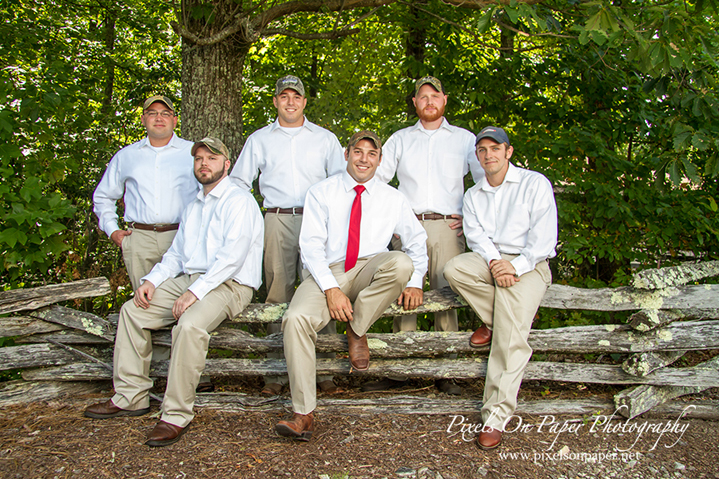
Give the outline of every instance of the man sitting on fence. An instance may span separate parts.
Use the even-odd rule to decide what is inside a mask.
[[[557,212],[551,183],[541,173],[515,167],[509,161],[514,151],[503,128],[491,127],[483,128],[476,138],[476,155],[485,172],[485,177],[465,193],[463,206],[464,230],[471,251],[455,257],[447,263],[443,273],[453,290],[464,298],[484,323],[471,337],[470,345],[476,348],[492,343],[487,368],[482,411],[483,428],[478,437],[478,446],[483,449],[495,449],[500,443],[505,424],[514,413],[523,373],[532,353],[528,340],[531,325],[543,296],[552,281],[547,259],[555,256],[557,237]]]
[[[369,353],[366,332],[392,302],[397,299],[409,311],[422,303],[422,281],[427,269],[426,235],[403,194],[373,177],[381,160],[381,141],[374,132],[362,131],[353,135],[345,152],[348,169],[311,187],[307,193],[300,235],[300,247],[305,279],[298,288],[283,319],[284,345],[294,412],[292,420],[279,422],[275,429],[280,435],[308,441],[313,433],[313,412],[316,406],[315,378],[316,374],[315,346],[318,332],[332,319],[347,323],[347,336],[350,364],[355,370],[363,371],[369,368]],[[394,233],[402,239],[403,251],[388,251],[387,247]]]
[[[151,331],[176,323],[172,331],[172,348],[161,419],[148,437],[147,446],[165,446],[176,442],[187,429],[193,417],[195,390],[204,367],[211,332],[224,320],[236,316],[250,303],[254,290],[261,284],[263,222],[256,200],[247,192],[232,183],[227,176],[231,164],[228,150],[220,140],[208,137],[193,145],[194,173],[203,188],[184,211],[178,232],[170,248],[159,263],[145,276],[133,299],[123,305],[119,320],[114,353],[114,395],[111,400],[86,408],[85,416],[101,419],[122,416],[138,416],[150,412],[148,394],[154,382],[148,376],[152,352]]]

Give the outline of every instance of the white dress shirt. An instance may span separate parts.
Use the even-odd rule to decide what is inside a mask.
[[[215,288],[229,279],[233,279],[240,284],[257,289],[261,283],[264,224],[258,205],[254,197],[231,182],[228,178],[224,178],[206,197],[201,189],[183,213],[179,228],[171,246],[162,259],[141,281],[149,281],[157,287],[163,282],[180,274],[204,273],[189,288],[199,300]]]
[[[309,187],[318,182],[345,169],[346,165],[343,150],[336,136],[329,131],[305,119],[299,132],[289,132],[280,127],[279,120],[258,130],[249,136],[230,175],[237,184],[247,190],[251,190],[253,182],[261,171],[259,182],[260,192],[264,198],[263,207],[268,208],[281,208],[302,207]]]
[[[419,121],[413,126],[397,131],[387,140],[382,150],[382,161],[377,171],[378,178],[385,183],[390,181],[396,173],[399,181],[399,191],[406,195],[416,214],[431,212],[447,215],[461,214],[464,189],[464,177],[470,170],[475,182],[485,175],[475,154],[475,136],[467,130],[452,126],[444,118],[438,130],[426,130]]]
[[[519,276],[533,270],[538,262],[554,257],[558,234],[557,211],[551,183],[544,175],[534,171],[518,168],[510,163],[503,183],[497,187],[491,187],[485,177],[465,193],[463,208],[463,227],[467,242],[472,251],[480,254],[488,263],[494,259],[501,259],[500,253],[520,255],[511,261]]]
[[[196,196],[199,186],[193,174],[193,159],[190,152],[193,143],[180,138],[174,134],[167,146],[156,148],[151,146],[148,137],[122,149],[114,155],[94,193],[94,211],[98,218],[99,227],[109,236],[119,228],[116,201],[124,196],[125,209],[124,218],[127,223],[134,222],[149,224],[165,224],[178,223],[185,207]]]
[[[320,182],[309,189],[305,204],[299,244],[303,263],[323,291],[339,286],[328,265],[345,260],[346,255],[351,208],[356,195],[354,188],[358,183],[346,171]],[[421,288],[428,263],[426,248],[427,235],[412,211],[407,199],[395,189],[383,183],[375,177],[363,184],[366,189],[362,194],[362,213],[360,227],[359,258],[370,257],[385,251],[394,233],[400,236],[404,252],[410,257],[414,265],[414,272],[407,286]]]

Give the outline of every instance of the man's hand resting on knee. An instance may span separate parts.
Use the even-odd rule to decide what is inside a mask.
[[[135,292],[133,300],[134,304],[138,307],[143,309],[147,309],[149,307],[156,288],[155,288],[154,284],[146,280],[142,284]]]
[[[189,290],[184,293],[174,302],[172,310],[174,318],[178,320],[185,311],[188,308],[197,301],[197,297]]]
[[[351,321],[353,319],[352,315],[353,311],[352,303],[349,299],[339,288],[335,287],[326,290],[325,292],[328,306],[331,318],[338,321],[345,322]]]

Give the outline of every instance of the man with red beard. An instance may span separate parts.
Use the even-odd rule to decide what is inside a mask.
[[[442,274],[446,261],[465,251],[465,242],[462,231],[462,200],[464,192],[464,177],[470,170],[475,180],[483,177],[483,171],[474,156],[474,134],[464,129],[450,125],[444,117],[447,97],[440,81],[433,76],[426,76],[416,81],[413,100],[419,120],[415,125],[398,131],[389,138],[383,150],[383,161],[377,173],[379,179],[388,183],[396,174],[399,181],[399,189],[408,199],[414,211],[428,235],[427,246],[429,261],[429,281],[432,290],[448,286]],[[456,311],[435,313],[434,331],[458,331]],[[367,383],[363,387],[364,391],[384,390],[403,386],[406,381],[401,378],[389,378]],[[394,317],[393,332],[417,330],[416,315]],[[437,387],[443,392],[450,394],[461,394],[461,389],[450,380],[437,380]],[[393,249],[398,250],[401,245],[398,239],[393,238]],[[422,302],[422,289],[415,289],[414,293]]]
[[[248,305],[261,282],[263,238],[264,225],[258,205],[253,196],[232,183],[228,176],[231,164],[229,151],[218,138],[206,137],[192,146],[191,153],[194,158],[194,175],[203,187],[183,212],[179,228],[170,248],[163,257],[141,281],[133,299],[125,303],[120,312],[114,352],[113,379],[115,394],[110,400],[87,407],[85,416],[97,419],[143,415],[150,412],[149,395],[153,382],[149,375],[153,346],[150,332],[172,324],[172,351],[168,369],[167,384],[161,408],[161,418],[149,435],[146,445],[157,447],[173,444],[186,432],[192,420],[196,388],[204,367],[211,333],[223,320],[235,317]]]

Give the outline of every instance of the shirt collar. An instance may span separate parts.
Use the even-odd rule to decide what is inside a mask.
[[[228,176],[220,181],[212,190],[207,196],[216,197],[218,198],[222,196],[226,190],[230,187],[232,183]],[[197,197],[200,201],[205,202],[207,199],[204,193],[204,190],[200,187]]]
[[[451,132],[456,128],[449,124],[446,118],[444,116],[438,129],[445,129]],[[422,125],[421,120],[419,120],[411,127],[413,131],[419,131],[423,133],[428,132]]]
[[[492,187],[488,182],[484,174],[478,183],[478,184],[481,189],[486,191],[490,191],[499,187],[508,182],[513,183],[517,183],[521,181],[521,177],[519,169],[510,162],[503,182],[497,187]]]
[[[173,135],[167,145],[158,148],[174,147],[172,148],[181,148],[180,139],[173,131]],[[142,141],[140,147],[152,147],[149,140],[149,137],[146,136]]]
[[[309,131],[314,132],[316,125],[308,120],[305,115],[304,117],[303,115],[304,122],[303,120],[303,125],[299,128],[307,128]],[[281,129],[280,128],[279,119],[277,118],[270,126],[269,130],[271,134],[273,131]]]
[[[342,174],[342,181],[346,192],[348,192],[358,185],[359,183],[351,177],[347,170],[344,170]],[[375,187],[377,183],[377,177],[375,173],[375,176],[368,181],[363,184],[370,195]]]

